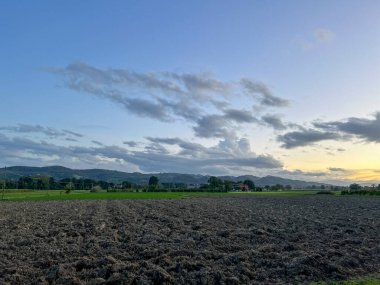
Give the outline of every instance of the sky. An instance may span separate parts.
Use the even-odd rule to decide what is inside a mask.
[[[17,165],[38,166],[60,165],[73,168],[101,168],[144,173],[170,172],[221,175],[274,175],[289,178],[343,184],[354,182],[378,183],[380,179],[380,4],[378,0],[243,1],[201,1],[42,1],[3,1],[0,5],[0,167]]]

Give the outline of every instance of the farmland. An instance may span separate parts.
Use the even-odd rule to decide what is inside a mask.
[[[289,284],[339,280],[379,274],[380,262],[380,199],[373,197],[353,197],[288,193],[233,194],[187,193],[84,193],[75,191],[68,195],[59,193],[32,197],[31,193],[18,198],[6,192],[9,200],[18,202],[2,202],[0,210],[0,283],[21,284],[29,283],[54,284],[242,284],[252,283],[271,284]],[[74,197],[80,200],[54,201],[58,197]],[[45,199],[53,201],[39,201]]]

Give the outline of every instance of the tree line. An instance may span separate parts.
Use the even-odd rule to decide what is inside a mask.
[[[117,184],[110,182],[85,178],[66,178],[57,180],[49,176],[38,175],[36,176],[23,176],[16,180],[0,180],[0,187],[7,189],[21,189],[44,190],[66,190],[70,189],[85,190],[91,190],[95,188],[106,190],[112,188],[116,187],[126,189],[131,189],[134,185],[127,181]]]

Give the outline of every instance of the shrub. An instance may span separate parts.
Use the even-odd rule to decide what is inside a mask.
[[[380,191],[373,189],[367,189],[363,190],[345,190],[341,191],[341,195],[373,195],[380,196]]]
[[[334,195],[334,193],[330,191],[319,191],[315,194],[321,194]]]
[[[71,192],[73,189],[74,191],[74,184],[71,182],[69,182],[69,183],[65,185],[64,189],[66,194],[72,193]]]
[[[95,186],[91,188],[90,192],[95,193],[95,192],[99,192],[103,189],[99,186]]]

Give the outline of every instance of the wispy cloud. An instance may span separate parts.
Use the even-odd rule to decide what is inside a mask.
[[[252,80],[246,78],[242,78],[240,82],[243,87],[246,91],[246,93],[252,96],[257,96],[261,105],[265,106],[274,107],[285,107],[289,105],[289,101],[285,99],[273,95],[269,88],[263,83],[258,81]]]
[[[109,100],[123,107],[131,114],[142,117],[147,117],[166,122],[170,122],[178,120],[183,120],[192,126],[196,136],[205,137],[230,137],[241,124],[251,124],[260,122],[252,114],[251,108],[246,108],[246,104],[239,104],[240,100],[228,100],[232,95],[241,97],[251,101],[252,106],[258,104],[264,109],[268,107],[284,107],[289,105],[289,101],[274,95],[264,83],[246,78],[235,81],[222,81],[207,73],[177,73],[166,71],[141,73],[123,69],[103,69],[82,63],[74,63],[62,68],[51,68],[47,70],[58,76],[65,87],[79,92],[88,94]]]
[[[28,133],[41,134],[51,138],[67,137],[67,136],[80,138],[84,136],[83,135],[75,132],[63,129],[64,130],[59,130],[55,128],[42,126],[41,125],[23,124],[19,124],[15,126],[0,126],[0,130],[13,133],[24,133],[24,134]]]

